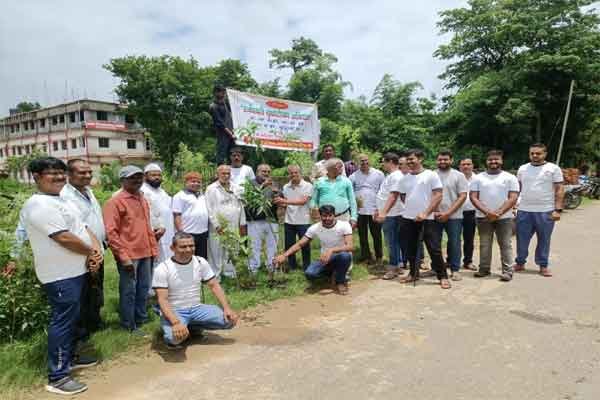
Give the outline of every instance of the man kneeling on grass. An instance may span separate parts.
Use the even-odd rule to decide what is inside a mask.
[[[331,276],[332,282],[335,282],[335,290],[340,294],[345,295],[348,291],[347,279],[346,275],[352,261],[353,242],[352,237],[352,228],[349,222],[336,220],[335,209],[333,205],[324,205],[319,208],[320,218],[321,222],[314,224],[306,231],[305,236],[283,253],[274,258],[274,262],[278,265],[286,261],[287,257],[291,256],[300,250],[305,246],[310,245],[310,241],[316,237],[320,240],[321,246],[321,254],[320,259],[311,263],[305,271],[305,276],[310,280],[314,280],[324,276]]]
[[[195,249],[194,239],[192,235],[184,232],[179,232],[174,235],[171,248],[174,253],[173,257],[158,265],[154,272],[152,285],[156,293],[161,313],[161,327],[168,347],[174,349],[180,348],[180,344],[186,340],[190,335],[201,334],[201,330],[230,329],[237,324],[238,316],[230,307],[223,291],[211,267],[205,259],[194,255]],[[222,309],[214,305],[201,304],[201,297],[202,283],[206,283],[222,307]]]

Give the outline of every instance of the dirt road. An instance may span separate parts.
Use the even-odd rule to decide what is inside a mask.
[[[281,301],[257,311],[255,320],[245,321],[239,328],[225,334],[211,335],[206,343],[192,345],[180,354],[151,352],[150,356],[104,370],[89,371],[82,380],[90,383],[90,390],[79,399],[188,399],[440,399],[600,399],[600,226],[600,204],[594,204],[564,215],[554,235],[552,259],[555,277],[544,278],[531,271],[517,275],[511,284],[501,283],[496,277],[480,280],[467,276],[450,291],[443,291],[431,281],[420,282],[416,287],[378,280],[355,284],[349,297],[312,295],[293,300]]]

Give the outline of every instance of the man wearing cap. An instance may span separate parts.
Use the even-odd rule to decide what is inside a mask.
[[[149,204],[151,217],[151,226],[158,241],[159,249],[159,255],[154,261],[155,266],[172,256],[171,243],[174,232],[174,223],[172,211],[172,198],[165,190],[160,187],[162,182],[162,169],[155,163],[150,163],[144,169],[144,182],[140,190],[144,195]]]
[[[116,260],[119,273],[119,309],[121,326],[138,336],[146,336],[138,327],[147,321],[146,302],[151,283],[152,258],[158,256],[158,248],[157,239],[151,227],[149,204],[140,190],[144,180],[144,172],[136,166],[129,165],[123,167],[119,172],[122,190],[111,198],[105,205],[103,212],[108,243]]]
[[[233,131],[233,125],[230,106],[226,99],[226,91],[224,86],[216,84],[213,90],[214,100],[209,107],[209,112],[212,117],[213,123],[216,133],[217,142],[216,149],[216,160],[217,164],[225,163],[230,150],[235,144],[235,137]]]

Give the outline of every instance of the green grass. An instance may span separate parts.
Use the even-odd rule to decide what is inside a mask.
[[[148,345],[153,340],[160,340],[159,318],[153,313],[149,311],[150,321],[142,329],[151,335],[149,339],[134,337],[119,327],[118,304],[118,275],[113,257],[108,251],[105,264],[105,280],[104,284],[105,304],[102,310],[102,316],[107,328],[91,336],[88,347],[94,350],[89,353],[96,355],[105,362],[126,353],[142,349],[144,345]],[[2,394],[1,398],[20,398],[25,391],[43,385],[46,380],[46,367],[47,337],[45,333],[40,333],[27,340],[14,343],[0,345],[0,385]],[[286,284],[280,287],[268,288],[265,272],[259,273],[258,286],[253,290],[239,290],[233,280],[223,279],[222,284],[233,310],[240,311],[276,300],[305,294],[309,285],[301,271],[294,271],[286,274]],[[352,273],[353,280],[365,279],[369,274],[365,266],[355,264]],[[319,255],[318,243],[312,242],[311,256],[314,261]],[[207,303],[216,303],[211,292],[205,288]],[[280,233],[280,249],[283,245],[283,234]],[[297,253],[298,264],[301,265],[301,254]],[[358,250],[358,238],[355,234],[355,243]]]

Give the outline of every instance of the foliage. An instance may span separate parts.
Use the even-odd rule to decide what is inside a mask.
[[[47,154],[38,149],[34,149],[33,151],[28,154],[21,156],[11,156],[7,158],[6,162],[7,170],[15,179],[19,179],[19,175],[22,171],[26,170],[31,160],[41,157],[48,155]],[[27,175],[28,179],[29,181],[29,175]]]
[[[469,0],[467,7],[443,11],[438,25],[441,32],[453,34],[450,42],[439,47],[434,56],[451,62],[441,77],[447,80],[447,86],[457,91],[447,102],[440,126],[441,131],[455,133],[456,147],[460,148],[471,145],[502,148],[509,157],[526,153],[528,145],[534,141],[547,143],[552,155],[556,154],[570,83],[573,79],[577,82],[565,143],[565,160],[571,164],[598,156],[595,137],[600,134],[594,120],[600,105],[600,55],[597,50],[600,46],[600,16],[593,10],[584,11],[583,7],[591,5],[591,0],[566,0],[562,1],[542,0]],[[519,160],[509,161],[512,166]]]
[[[15,108],[16,112],[18,113],[22,113],[29,112],[37,110],[41,108],[41,105],[37,102],[30,102],[25,101],[18,103]]]
[[[285,50],[273,49],[269,51],[271,58],[269,62],[269,66],[281,69],[286,68],[291,68],[294,73],[296,73],[303,69],[316,63],[318,60],[323,59],[333,62],[337,62],[337,58],[332,54],[323,52],[316,43],[312,39],[301,37],[297,39],[293,39],[291,49]]]
[[[119,161],[113,161],[111,164],[105,165],[101,167],[100,172],[98,179],[100,185],[104,191],[109,191],[113,192],[120,189],[121,185],[119,177],[119,171],[122,166]]]
[[[236,273],[236,281],[239,288],[245,289],[254,287],[256,283],[255,277],[249,272],[249,262],[252,252],[250,244],[250,239],[247,235],[242,237],[237,227],[232,227],[227,220],[222,215],[218,214],[217,217],[219,224],[223,231],[218,237],[219,241],[227,253],[228,261],[234,266]]]
[[[282,167],[273,169],[273,176],[278,177],[287,177],[287,167],[290,165],[299,165],[302,175],[308,176],[310,173],[314,164],[314,161],[309,152],[301,151],[290,151],[286,153]]]
[[[244,208],[254,214],[265,214],[270,222],[276,222],[276,216],[272,212],[272,207],[273,205],[271,200],[265,196],[263,190],[258,186],[249,181],[245,181],[243,184],[243,191],[241,199],[244,205]]]
[[[181,180],[186,173],[193,171],[201,173],[204,182],[215,178],[216,171],[216,167],[214,164],[207,161],[205,156],[200,152],[193,153],[186,144],[179,142],[178,150],[173,162],[173,178]]]

